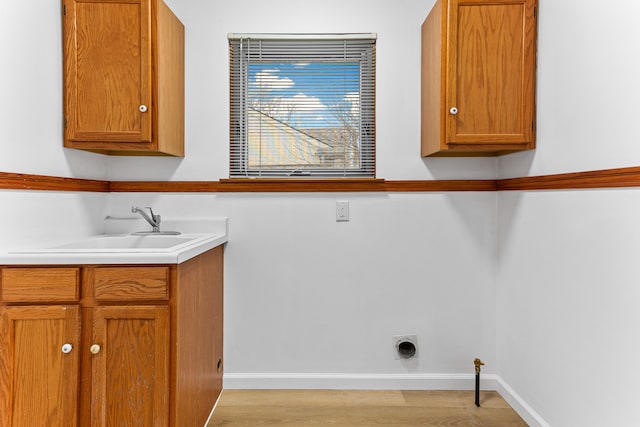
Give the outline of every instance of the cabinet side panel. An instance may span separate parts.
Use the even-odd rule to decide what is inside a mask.
[[[536,145],[536,93],[537,71],[537,12],[538,4],[537,0],[525,0],[525,16],[524,60],[523,66],[525,71],[524,78],[524,93],[522,111],[523,109],[523,120],[525,139],[527,143],[527,149],[534,149]]]
[[[77,110],[75,94],[76,93],[75,78],[76,65],[75,42],[76,38],[75,15],[75,1],[62,0],[63,8],[64,12],[62,16],[63,54],[63,68],[64,96],[63,100],[64,106],[64,145],[68,146],[69,141],[73,139],[76,126],[76,122],[75,111]]]
[[[443,102],[442,75],[443,77],[442,66],[443,62],[442,51],[443,47],[442,0],[438,0],[434,6],[422,26],[421,73],[422,77],[421,96],[421,155],[426,156],[440,150],[442,133],[441,112]]]
[[[159,151],[176,156],[184,156],[184,26],[162,0],[157,0],[157,18],[155,43],[157,83],[155,87],[155,99],[157,103],[155,124]]]
[[[175,360],[175,386],[172,390],[175,407],[171,422],[173,427],[187,427],[204,425],[222,389],[222,373],[223,287],[223,246],[219,246],[203,254],[178,266],[177,290],[174,294],[176,340],[174,344]]]

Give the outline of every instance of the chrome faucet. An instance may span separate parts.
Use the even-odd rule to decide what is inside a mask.
[[[156,233],[160,232],[160,228],[161,216],[159,215],[155,215],[151,207],[145,207],[150,211],[150,215],[145,212],[142,208],[136,206],[132,206],[131,211],[133,213],[137,213],[141,215],[152,227],[152,231]]]

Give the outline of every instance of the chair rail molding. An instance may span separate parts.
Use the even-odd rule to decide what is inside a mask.
[[[556,190],[635,187],[640,187],[640,167],[621,168],[490,180],[397,180],[371,179],[221,179],[217,181],[110,181],[5,172],[0,172],[0,189],[21,190],[91,192],[142,192],[213,193],[226,192],[245,193],[284,192],[408,192],[505,191]]]

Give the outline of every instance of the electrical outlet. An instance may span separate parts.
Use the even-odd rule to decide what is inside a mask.
[[[336,221],[340,222],[344,222],[349,221],[349,201],[336,201]]]

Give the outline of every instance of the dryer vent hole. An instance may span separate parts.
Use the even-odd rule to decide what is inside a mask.
[[[394,359],[398,360],[417,359],[419,356],[418,343],[418,339],[417,335],[413,334],[408,334],[406,335],[396,335],[392,336],[392,340],[393,352]]]
[[[408,341],[403,341],[398,344],[397,350],[400,357],[405,359],[413,357],[416,353],[416,348],[414,344],[412,342]]]

